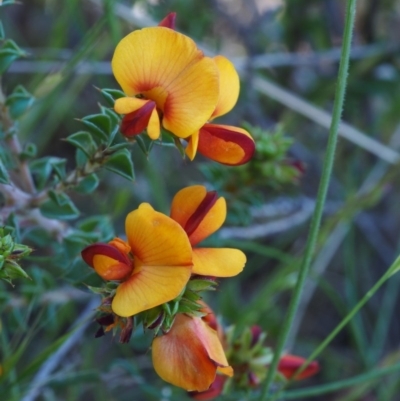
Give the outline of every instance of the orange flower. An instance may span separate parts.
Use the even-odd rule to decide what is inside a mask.
[[[291,379],[294,375],[297,370],[303,365],[306,359],[298,356],[288,354],[282,356],[279,362],[278,367],[278,371],[287,379]],[[295,380],[302,380],[310,377],[316,374],[320,369],[318,361],[312,361],[300,374],[295,377]]]
[[[154,368],[159,376],[164,380],[174,385],[185,389],[188,391],[207,391],[214,381],[218,372],[228,376],[233,376],[233,370],[228,363],[216,331],[209,327],[207,323],[200,318],[187,316],[183,314],[178,314],[170,331],[166,334],[154,339],[152,347],[152,356]]]
[[[240,165],[249,161],[253,155],[255,150],[255,144],[253,139],[247,131],[238,127],[206,123],[199,131],[191,135],[185,152],[192,161],[197,151],[209,158],[220,163],[228,165]],[[219,95],[218,102],[210,118],[210,120],[225,114],[233,108],[237,101],[239,95],[240,87],[239,77],[233,64],[225,57],[219,55],[213,58],[219,72]]]
[[[198,131],[210,117],[217,105],[219,88],[219,79],[218,68],[212,59],[203,55],[202,51],[198,50],[195,43],[188,37],[169,28],[175,24],[172,15],[162,21],[162,26],[146,28],[132,32],[120,41],[116,48],[112,61],[112,69],[115,77],[127,96],[116,100],[115,105],[116,112],[124,115],[121,126],[121,132],[126,136],[131,136],[139,134],[147,127],[147,133],[151,139],[157,139],[160,134],[160,117],[164,128],[180,138],[186,138]]]
[[[174,220],[156,211],[147,203],[142,203],[138,209],[128,214],[126,221],[126,232],[128,244],[119,239],[115,239],[108,244],[94,244],[87,247],[82,251],[82,256],[86,263],[93,267],[98,274],[104,279],[121,281],[117,289],[112,302],[112,311],[120,317],[128,317],[162,304],[176,298],[185,286],[191,274],[192,258],[191,246],[185,232]]]
[[[171,207],[171,218],[180,224],[186,232],[193,248],[193,264],[192,273],[201,275],[219,277],[228,277],[236,275],[242,271],[246,261],[246,256],[240,250],[227,248],[206,248],[196,247],[197,244],[218,230],[226,219],[226,203],[223,197],[218,198],[216,191],[207,192],[204,186],[197,185],[184,188],[177,193],[173,199]]]

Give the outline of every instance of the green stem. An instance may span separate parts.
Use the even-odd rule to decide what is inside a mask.
[[[328,384],[317,386],[313,388],[290,391],[283,393],[282,395],[285,400],[302,398],[307,396],[307,398],[320,395],[325,394],[363,383],[368,383],[381,377],[400,370],[400,362],[392,366],[378,369],[347,379]]]
[[[269,369],[267,378],[263,386],[260,397],[260,401],[268,399],[268,393],[276,372],[280,357],[284,348],[287,337],[297,310],[304,285],[309,269],[315,248],[322,215],[332,170],[338,134],[338,130],[341,118],[343,107],[347,80],[352,34],[354,23],[356,0],[349,0],[347,6],[342,52],[340,62],[339,71],[334,103],[333,114],[329,135],[326,154],[323,167],[322,175],[317,197],[315,210],[312,219],[302,264],[300,268],[299,275],[283,326],[279,334],[279,339],[275,351],[274,356]]]
[[[295,374],[295,376],[301,373],[309,364],[313,360],[317,357],[336,336],[369,300],[382,286],[387,280],[400,270],[400,257],[398,257],[385,273],[346,316],[326,338],[313,352]]]

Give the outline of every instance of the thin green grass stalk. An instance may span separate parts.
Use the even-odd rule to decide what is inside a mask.
[[[354,254],[356,245],[354,239],[354,228],[353,226],[348,235],[348,240],[345,244],[345,256],[344,260],[345,266],[345,292],[347,300],[346,303],[347,305],[346,312],[357,304],[357,300],[359,299],[356,271],[355,260]],[[368,362],[367,362],[369,350],[365,327],[361,314],[358,314],[350,323],[350,329],[358,352],[362,361],[364,368],[368,368]]]
[[[347,315],[326,338],[313,352],[295,374],[294,377],[301,373],[311,362],[313,360],[325,349],[336,336],[354,317],[359,311],[380,288],[396,273],[400,270],[400,255],[389,268],[386,272],[375,284],[364,296],[357,304]],[[279,392],[273,397],[273,401],[278,397],[281,392]]]
[[[388,284],[384,294],[380,310],[372,337],[370,349],[371,350],[368,355],[369,359],[368,361],[370,365],[378,361],[388,335],[390,324],[392,322],[391,318],[393,314],[398,301],[398,291],[400,283],[400,275],[396,275]]]
[[[399,371],[400,369],[400,363],[387,367],[378,369],[347,379],[328,384],[317,386],[312,388],[297,390],[288,391],[283,393],[282,396],[284,400],[303,398],[307,397],[307,398],[329,393],[333,392],[357,385],[365,383],[369,383],[382,377]]]
[[[260,401],[268,400],[268,393],[276,372],[280,357],[284,348],[287,337],[297,310],[302,292],[314,252],[316,244],[326,196],[331,176],[338,135],[338,130],[342,113],[346,89],[352,34],[353,29],[356,5],[356,0],[349,0],[347,6],[343,43],[338,76],[333,112],[324,164],[314,212],[311,223],[310,231],[307,241],[303,262],[300,269],[298,278],[285,320],[280,333],[278,343],[275,350],[273,359],[261,392]]]

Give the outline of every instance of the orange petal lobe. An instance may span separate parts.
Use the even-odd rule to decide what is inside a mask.
[[[196,186],[190,186],[183,189],[178,192],[173,199],[171,207],[171,218],[178,222],[183,227],[186,229],[191,218],[196,215],[203,202],[207,196],[207,189],[203,186],[198,185]],[[202,218],[197,221],[195,227],[191,227],[189,234],[189,238],[192,245],[195,245],[219,229],[225,220],[226,216],[226,203],[223,197],[217,199],[206,212],[201,215]]]
[[[132,272],[133,268],[131,262],[126,254],[117,248],[111,245],[102,243],[98,243],[87,246],[81,253],[83,260],[90,266],[95,269],[96,273],[106,280],[121,280],[127,277]]]
[[[191,271],[187,266],[167,266],[141,266],[140,271],[136,272],[136,269],[131,277],[127,280],[120,284],[112,303],[112,310],[118,315],[124,317],[132,316],[143,311],[157,306],[176,298],[180,293],[186,284],[190,277]]]
[[[178,314],[171,329],[167,334],[154,339],[152,347],[152,356],[154,368],[159,376],[164,380],[176,386],[181,387],[189,391],[204,391],[208,389],[215,379],[218,367],[229,367],[221,344],[215,331],[208,326],[201,318],[192,318],[182,314]],[[234,372],[229,370],[227,374],[232,375]]]
[[[246,262],[246,257],[244,253],[237,249],[219,248],[193,248],[193,265],[192,272],[195,274],[218,277],[231,277],[240,273],[243,269]]]
[[[246,130],[236,127],[223,125],[209,124],[205,124],[200,131],[198,147],[198,152],[211,159],[220,163],[228,165],[240,165],[249,161],[252,157],[255,151],[255,145],[254,141],[250,135]]]
[[[237,101],[239,95],[240,89],[240,82],[238,74],[232,62],[226,58],[220,55],[213,58],[217,66],[219,73],[219,96],[217,105],[212,115],[212,119],[225,114],[229,112],[235,105]]]

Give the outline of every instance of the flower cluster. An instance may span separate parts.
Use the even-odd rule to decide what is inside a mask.
[[[103,290],[104,299],[99,310],[101,314],[98,321],[107,331],[119,327],[121,331],[121,342],[128,341],[133,328],[133,317],[137,316],[146,328],[163,333],[153,340],[153,361],[156,372],[166,381],[192,391],[203,391],[209,388],[215,377],[217,371],[231,376],[233,372],[227,361],[217,331],[207,323],[208,312],[200,301],[200,292],[215,286],[215,277],[230,277],[241,272],[247,259],[240,250],[227,248],[214,248],[198,247],[199,243],[220,228],[226,218],[226,204],[224,198],[219,198],[214,191],[208,192],[204,186],[192,186],[183,189],[176,194],[172,202],[170,217],[156,211],[148,203],[143,203],[126,217],[126,240],[115,238],[107,243],[96,243],[88,246],[82,252],[83,259],[90,266],[108,283]],[[197,374],[199,368],[202,374]]]
[[[153,140],[160,138],[161,126],[172,134],[178,139],[187,141],[186,154],[192,161],[198,152],[215,161],[228,165],[240,165],[250,160],[255,150],[254,140],[246,130],[238,127],[214,124],[212,120],[229,112],[237,102],[240,86],[239,77],[232,63],[226,57],[219,55],[213,58],[205,56],[192,39],[174,30],[174,16],[170,15],[160,23],[158,27],[145,28],[133,32],[121,40],[117,46],[112,61],[112,68],[115,77],[126,95],[116,100],[115,111],[123,116],[120,131],[127,137],[138,135],[146,129],[149,137]]]
[[[222,342],[225,346],[226,354],[231,365],[234,369],[234,376],[229,379],[225,376],[221,375],[217,375],[214,381],[208,390],[200,392],[196,390],[188,393],[193,399],[200,400],[212,400],[222,393],[229,380],[231,388],[233,386],[238,389],[246,390],[250,388],[257,388],[266,377],[273,354],[272,350],[264,345],[266,334],[259,326],[253,326],[244,330],[239,337],[234,335],[235,330],[234,327],[229,328],[226,333],[219,327],[219,335]],[[319,369],[319,365],[317,361],[313,361],[306,366],[298,375],[297,372],[306,361],[304,358],[294,355],[288,354],[283,354],[278,365],[276,382],[284,382],[288,380],[301,380],[306,379],[318,373]]]

